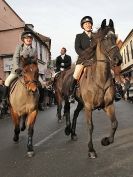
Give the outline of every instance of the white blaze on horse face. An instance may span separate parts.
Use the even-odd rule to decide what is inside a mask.
[[[30,71],[33,71],[32,67],[31,69],[30,67]]]

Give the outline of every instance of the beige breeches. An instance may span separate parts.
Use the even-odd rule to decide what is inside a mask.
[[[11,83],[14,79],[18,77],[18,75],[13,73],[9,73],[11,74],[6,78],[5,82],[5,86],[9,87]]]
[[[84,68],[84,65],[80,64],[77,64],[75,68],[74,74],[73,75],[74,79],[79,80],[82,72]]]

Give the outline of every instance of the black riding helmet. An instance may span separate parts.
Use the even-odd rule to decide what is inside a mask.
[[[90,22],[93,26],[93,20],[91,16],[86,16],[82,18],[80,23],[81,27],[82,28],[83,28],[83,24],[86,22]]]
[[[33,38],[33,33],[30,31],[24,31],[23,33],[22,31],[21,38],[22,42],[24,38],[29,37]]]

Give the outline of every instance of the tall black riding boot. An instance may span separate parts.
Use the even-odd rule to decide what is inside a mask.
[[[4,89],[5,87],[2,98],[2,103],[1,101],[2,105],[3,108],[7,106],[7,102],[8,90],[9,87],[5,86]]]
[[[72,103],[76,102],[75,101],[75,93],[77,84],[77,80],[75,79],[74,78],[70,89],[71,94],[69,98],[69,102]]]

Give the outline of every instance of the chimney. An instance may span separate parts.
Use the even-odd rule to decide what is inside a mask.
[[[26,26],[32,30],[34,30],[34,26],[31,24],[26,24]]]

